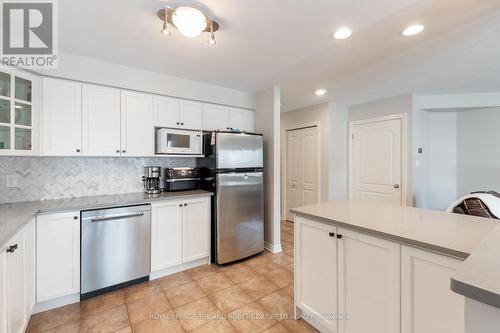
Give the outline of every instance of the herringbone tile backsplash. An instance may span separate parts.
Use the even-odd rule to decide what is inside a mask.
[[[95,158],[65,157],[0,157],[0,203],[4,203],[52,199],[98,195],[141,192],[143,190],[142,177],[144,166],[159,166],[163,167],[194,166],[196,162],[194,158]],[[16,188],[6,188],[5,175],[17,175],[18,183]]]

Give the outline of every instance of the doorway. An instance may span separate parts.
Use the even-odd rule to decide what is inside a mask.
[[[349,191],[351,199],[374,200],[381,202],[401,205],[406,203],[406,144],[406,115],[403,114],[358,121],[349,122],[350,135],[349,164]]]
[[[320,191],[319,176],[320,173],[318,156],[318,126],[303,127],[286,130],[286,183],[285,206],[285,215],[287,220],[293,221],[293,216],[290,212],[292,208],[313,204],[319,202],[319,195]]]

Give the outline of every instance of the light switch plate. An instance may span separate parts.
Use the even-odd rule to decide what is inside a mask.
[[[6,175],[5,178],[6,187],[9,188],[14,188],[18,187],[18,180],[17,175]]]

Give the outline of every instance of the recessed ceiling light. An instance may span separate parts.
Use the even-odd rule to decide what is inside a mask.
[[[315,92],[315,93],[317,96],[321,96],[325,95],[326,91],[325,89],[317,89]]]
[[[341,40],[344,39],[348,38],[352,35],[352,31],[348,28],[347,27],[344,27],[340,28],[334,33],[332,37],[335,39]]]
[[[412,36],[417,34],[423,31],[426,28],[422,25],[418,24],[414,24],[406,28],[402,33],[403,36]]]

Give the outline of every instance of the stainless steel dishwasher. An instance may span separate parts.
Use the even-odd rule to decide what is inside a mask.
[[[82,211],[81,228],[81,298],[83,299],[112,290],[136,283],[148,280],[150,272],[150,244],[151,240],[150,205],[138,205],[125,207],[86,211]]]

